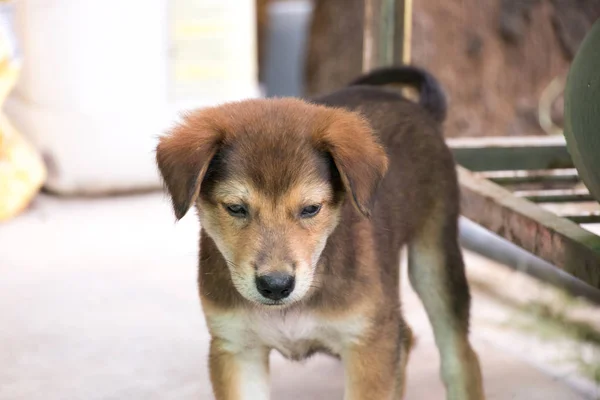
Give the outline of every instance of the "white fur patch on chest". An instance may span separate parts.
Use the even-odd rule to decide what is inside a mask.
[[[344,347],[359,340],[367,326],[365,319],[360,316],[351,316],[343,318],[326,318],[302,311],[281,312],[277,311],[250,311],[246,310],[213,316],[207,319],[209,325],[213,334],[227,342],[229,351],[237,352],[249,347],[264,346],[278,350],[283,355],[288,358],[297,360],[302,359],[317,351],[327,351],[337,355],[341,354]]]

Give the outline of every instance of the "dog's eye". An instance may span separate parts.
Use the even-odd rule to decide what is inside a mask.
[[[244,205],[236,204],[229,204],[231,205],[226,205],[225,207],[228,213],[233,216],[239,218],[244,218],[246,217],[248,213],[247,209]]]
[[[315,216],[319,213],[321,209],[321,205],[320,204],[316,204],[314,205],[310,205],[305,207],[301,210],[300,217],[303,218],[310,218]]]

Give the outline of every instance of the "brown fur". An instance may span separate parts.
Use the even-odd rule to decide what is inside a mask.
[[[202,223],[199,280],[199,292],[213,341],[211,349],[211,379],[217,399],[269,398],[262,384],[269,379],[264,354],[274,347],[292,359],[302,359],[319,350],[341,357],[347,370],[346,399],[400,399],[403,393],[405,368],[413,338],[401,315],[398,294],[400,249],[407,243],[411,250],[410,277],[428,312],[442,358],[442,373],[450,399],[481,400],[483,396],[478,362],[468,340],[469,293],[457,240],[458,190],[452,157],[444,142],[437,122],[421,107],[392,92],[371,88],[349,88],[308,102],[292,99],[250,100],[192,112],[158,144],[157,161],[179,219],[195,203]],[[273,303],[261,298],[253,287],[254,277],[275,270],[296,275],[297,287],[287,300]],[[322,204],[321,212],[311,219],[298,218],[299,210],[310,204]],[[249,216],[242,219],[229,216],[226,205],[246,204]]]

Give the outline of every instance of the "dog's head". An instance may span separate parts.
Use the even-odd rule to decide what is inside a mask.
[[[301,300],[314,285],[315,270],[328,238],[337,225],[344,199],[349,197],[360,213],[368,217],[376,189],[387,168],[387,157],[367,122],[355,113],[311,104],[292,99],[271,99],[237,102],[193,112],[161,139],[157,149],[157,163],[172,200],[177,219],[182,218],[192,205],[196,205],[203,228],[215,243],[227,262],[233,283],[241,295],[252,302],[268,305],[285,305]]]

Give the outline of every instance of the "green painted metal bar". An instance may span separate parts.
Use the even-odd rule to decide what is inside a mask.
[[[563,189],[559,190],[530,190],[514,191],[513,194],[518,197],[526,199],[535,203],[556,203],[573,202],[594,201],[593,197],[587,189]]]
[[[559,136],[529,136],[525,137],[492,137],[447,139],[447,142],[453,153],[457,163],[472,171],[526,170],[533,170],[573,168],[573,163],[567,149],[565,139]]]
[[[575,223],[580,224],[596,224],[600,223],[600,211],[596,211],[592,212],[584,212],[576,214],[562,214],[558,216],[565,218]]]
[[[538,170],[518,170],[488,171],[476,173],[479,176],[488,179],[493,182],[501,185],[533,183],[549,184],[554,183],[570,183],[574,184],[580,182],[577,170],[573,168],[568,168],[566,169]]]

